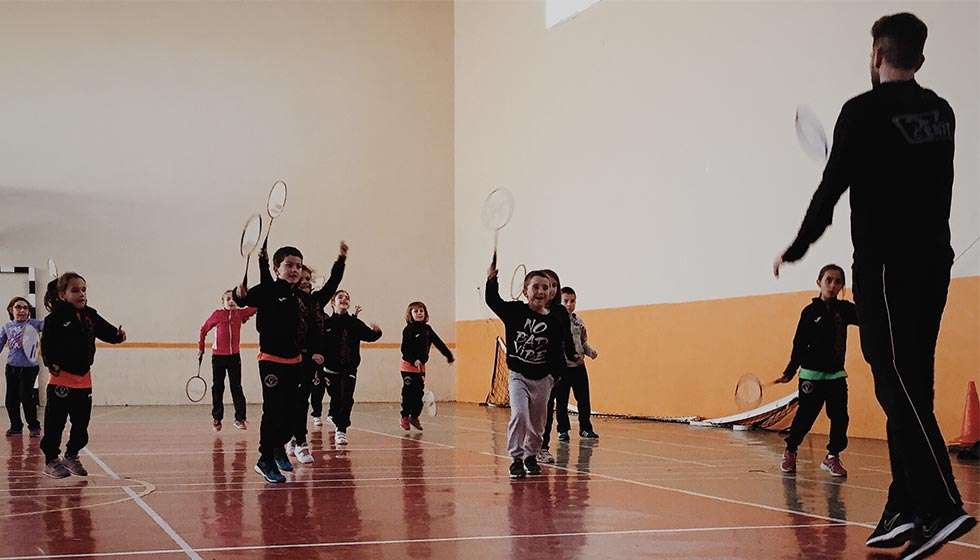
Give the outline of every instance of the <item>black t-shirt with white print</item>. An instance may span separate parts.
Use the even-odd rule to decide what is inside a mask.
[[[548,375],[560,375],[564,361],[562,350],[562,322],[556,313],[541,314],[532,310],[528,304],[519,301],[505,302],[499,295],[498,279],[494,277],[487,280],[485,296],[488,306],[504,323],[506,335],[507,355],[507,364],[509,369],[533,380],[543,379]]]

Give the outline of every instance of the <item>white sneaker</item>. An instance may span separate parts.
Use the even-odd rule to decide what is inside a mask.
[[[295,456],[295,449],[296,447],[294,438],[285,444],[285,449],[287,456]]]
[[[309,464],[314,462],[314,458],[311,453],[309,449],[308,445],[299,445],[295,447],[295,456],[299,462],[305,464]]]
[[[337,428],[332,418],[328,416],[325,422],[324,421],[324,426],[326,427],[328,432],[334,432],[338,429]]]
[[[312,422],[313,426],[318,427],[322,427],[323,423],[320,417],[313,417],[313,421]]]
[[[549,451],[548,449],[540,449],[536,456],[537,463],[555,464],[555,459]]]
[[[348,444],[348,438],[346,433],[342,431],[337,431],[335,438],[335,445],[344,445]]]

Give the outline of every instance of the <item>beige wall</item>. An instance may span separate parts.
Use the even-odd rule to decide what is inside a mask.
[[[487,327],[488,310],[478,289],[484,283],[492,236],[478,227],[481,201],[493,186],[507,186],[516,193],[516,212],[500,239],[501,278],[505,292],[516,264],[557,269],[564,283],[576,287],[585,318],[596,321],[589,335],[608,350],[591,367],[597,404],[603,411],[636,414],[717,414],[725,403],[704,393],[727,395],[741,372],[752,371],[765,378],[775,377],[788,357],[793,327],[821,264],[837,262],[849,268],[851,255],[847,197],[838,205],[834,224],[800,264],[789,267],[779,281],[772,278],[771,261],[793,238],[822,170],[800,150],[792,122],[796,105],[811,105],[829,131],[843,102],[869,88],[870,25],[881,15],[907,10],[917,13],[931,27],[920,82],[945,96],[957,112],[956,184],[951,222],[954,248],[962,251],[980,232],[980,113],[980,5],[974,2],[628,2],[605,0],[550,30],[546,29],[544,2],[462,2],[455,7],[456,308],[461,360],[460,400],[482,400],[489,380],[494,329]],[[975,379],[980,366],[974,344],[963,348],[959,341],[980,338],[980,301],[973,286],[980,271],[980,249],[976,248],[956,264],[955,312],[944,326],[939,369],[946,378],[938,390],[944,427],[959,426],[966,379]],[[856,430],[867,436],[881,433],[871,392],[851,393],[852,417],[870,419]],[[851,342],[852,376],[864,375],[856,335]]]
[[[345,286],[365,309],[362,317],[381,324],[386,342],[399,342],[405,307],[413,298],[428,302],[436,331],[453,341],[453,8],[450,2],[345,3],[167,3],[0,3],[0,233],[1,263],[41,266],[52,256],[62,270],[76,270],[88,278],[91,305],[127,330],[132,342],[192,342],[222,291],[242,277],[237,237],[247,214],[263,209],[265,196],[275,179],[286,179],[290,188],[286,213],[275,224],[271,244],[297,244],[314,267],[327,272],[342,237],[352,246]],[[194,349],[136,349],[99,349],[94,370],[96,403],[182,403],[184,382],[194,366]],[[397,349],[366,350],[357,394],[360,400],[398,399]],[[454,380],[440,357],[428,381],[439,395],[452,395]],[[253,348],[243,351],[247,396],[260,400]],[[246,341],[257,340],[252,323],[244,329]]]

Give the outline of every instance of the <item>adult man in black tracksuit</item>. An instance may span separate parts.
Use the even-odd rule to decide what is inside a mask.
[[[935,93],[920,86],[913,77],[924,61],[922,52],[927,34],[926,25],[912,14],[904,13],[880,18],[872,28],[871,72],[873,89],[846,102],[835,126],[833,147],[820,184],[811,201],[795,241],[773,263],[776,276],[782,263],[798,261],[832,221],[833,208],[845,189],[850,188],[854,291],[860,322],[862,350],[873,371],[876,395],[886,415],[892,481],[882,519],[866,543],[872,547],[895,547],[910,542],[902,558],[921,558],[973,528],[977,521],[965,513],[933,409],[935,348],[949,284],[952,257],[949,223],[952,190],[955,118],[950,105]]]

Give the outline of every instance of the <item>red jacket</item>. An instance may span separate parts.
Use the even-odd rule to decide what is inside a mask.
[[[204,352],[206,334],[212,329],[217,327],[215,343],[212,348],[212,355],[232,355],[240,352],[240,326],[256,313],[256,308],[246,307],[247,308],[223,309],[215,310],[200,329],[199,344],[199,351]]]

